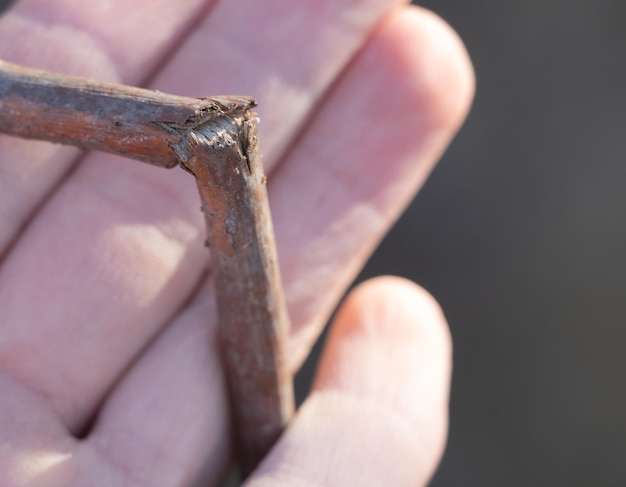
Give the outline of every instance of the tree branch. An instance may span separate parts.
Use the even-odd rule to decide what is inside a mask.
[[[179,164],[196,178],[205,217],[217,298],[221,342],[244,475],[250,473],[276,441],[293,412],[293,395],[291,378],[285,368],[285,346],[289,323],[281,285],[263,170],[257,146],[255,100],[249,97],[186,98],[127,86],[108,84],[23,68],[0,61],[0,132],[28,138],[40,139],[110,152],[168,168]]]

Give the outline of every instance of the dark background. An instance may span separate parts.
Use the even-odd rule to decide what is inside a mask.
[[[467,123],[416,200],[380,248],[362,277],[391,272],[412,278],[433,292],[447,314],[455,344],[450,436],[447,453],[431,486],[626,486],[626,326],[626,3],[622,0],[464,0],[432,1],[418,2],[445,17],[465,40],[477,73],[477,97]]]
[[[389,272],[411,278],[431,290],[446,311],[455,343],[450,436],[447,452],[431,486],[626,486],[626,425],[625,346],[626,234],[626,60],[626,2],[622,0],[461,0],[418,2],[445,17],[465,40],[477,71],[477,96],[469,119],[427,184],[374,256],[359,280]],[[300,397],[304,394],[314,365],[309,361],[297,383]]]

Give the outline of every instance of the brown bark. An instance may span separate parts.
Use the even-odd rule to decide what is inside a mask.
[[[255,103],[252,97],[222,97],[190,98],[171,95],[155,91],[120,85],[104,83],[26,68],[0,61],[0,132],[27,138],[44,140],[114,153],[164,167],[173,167],[179,163],[178,156],[169,148],[180,141],[180,135],[173,129],[184,128],[193,128],[215,117],[230,113],[233,109],[252,108]]]
[[[30,138],[46,140],[119,154],[163,167],[181,166],[196,177],[206,223],[217,298],[221,342],[244,475],[249,474],[276,441],[293,412],[293,395],[291,378],[285,368],[285,346],[289,323],[281,285],[264,177],[257,145],[256,116],[251,110],[256,101],[249,97],[185,98],[137,88],[96,82],[28,69],[0,62],[0,132]]]
[[[240,111],[208,121],[183,136],[184,148],[175,147],[181,158],[181,163],[196,176],[207,226],[216,286],[222,344],[231,393],[237,404],[236,421],[241,431],[242,468],[245,474],[250,473],[279,436],[283,426],[293,413],[293,396],[290,378],[285,371],[284,340],[289,328],[288,316],[283,300],[263,171],[257,147],[255,115],[243,106]],[[254,435],[245,434],[254,431]]]

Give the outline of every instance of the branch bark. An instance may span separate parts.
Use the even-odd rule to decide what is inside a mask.
[[[170,168],[179,164],[178,156],[171,150],[171,146],[180,142],[180,134],[175,129],[192,129],[213,118],[228,114],[235,110],[250,109],[256,104],[252,97],[216,97],[192,98],[170,95],[155,91],[121,85],[105,83],[31,69],[0,61],[0,132],[27,138],[43,140],[114,153],[162,167]]]
[[[263,170],[257,148],[256,115],[243,106],[227,115],[210,120],[183,135],[180,144],[174,148],[181,159],[181,164],[196,176],[206,223],[211,251],[218,304],[222,346],[232,395],[237,405],[237,424],[240,431],[240,447],[243,453],[242,468],[244,474],[250,473],[279,436],[283,426],[293,413],[293,396],[290,378],[286,372],[284,347],[289,321],[283,300]]]
[[[274,444],[293,412],[292,380],[285,368],[285,345],[289,322],[281,284],[265,183],[256,135],[257,116],[250,110],[256,103],[251,97],[186,98],[127,86],[107,84],[19,67],[0,61],[0,132],[27,138],[40,139],[110,152],[169,168],[179,164],[196,178],[205,217],[217,298],[221,342],[244,476],[251,472]]]

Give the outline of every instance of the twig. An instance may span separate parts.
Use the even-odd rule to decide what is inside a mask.
[[[185,98],[137,88],[102,83],[23,68],[0,61],[0,131],[17,136],[45,140],[116,153],[163,167],[181,166],[196,177],[206,223],[217,297],[221,342],[239,443],[243,475],[251,472],[275,442],[293,411],[292,383],[284,364],[284,349],[289,323],[281,285],[263,172],[257,147],[256,116],[250,109],[255,105],[254,99],[246,97]]]

